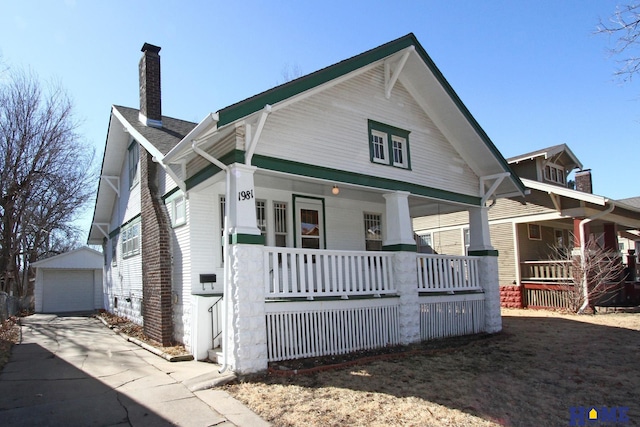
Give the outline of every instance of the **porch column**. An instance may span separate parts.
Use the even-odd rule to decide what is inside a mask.
[[[230,184],[228,225],[229,231],[229,254],[225,260],[229,265],[229,295],[224,296],[229,299],[227,307],[227,330],[228,362],[237,374],[247,374],[267,370],[266,318],[265,313],[263,249],[264,240],[257,225],[254,182],[254,173],[257,167],[234,163],[230,168],[229,176]]]
[[[230,191],[228,203],[229,213],[228,219],[229,235],[233,243],[255,243],[264,244],[261,233],[257,225],[254,182],[254,174],[256,167],[237,163],[229,166]]]
[[[393,276],[400,300],[399,311],[399,339],[401,344],[408,344],[420,341],[420,309],[417,277],[416,248],[409,208],[408,199],[410,192],[399,192],[384,194],[386,205],[386,217],[383,250],[396,252],[393,259]]]
[[[494,249],[491,243],[490,238],[488,216],[488,208],[484,207],[469,208],[469,232],[470,244],[468,252],[469,256],[480,256],[478,267],[479,271],[479,279],[485,295],[484,309],[485,311],[485,331],[489,333],[494,333],[499,332],[502,328],[502,323],[500,307],[500,292],[498,270],[498,251]]]
[[[384,194],[386,215],[384,240],[383,241],[383,250],[399,250],[416,252],[416,244],[414,238],[411,217],[410,218],[408,199],[410,192],[396,191],[398,192]]]
[[[227,323],[230,333],[228,334],[229,360],[232,370],[239,374],[245,374],[254,373],[266,370],[268,365],[266,330],[266,320],[265,307],[263,246],[254,244],[232,244],[230,248],[230,260],[231,265],[230,278],[230,295],[224,298],[230,297],[232,312],[227,317]]]

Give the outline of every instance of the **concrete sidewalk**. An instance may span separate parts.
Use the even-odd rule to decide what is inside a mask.
[[[0,374],[0,424],[8,426],[155,426],[167,425],[186,426],[235,426],[260,427],[268,424],[225,392],[218,390],[203,389],[216,381],[218,365],[195,361],[185,362],[170,362],[126,341],[92,317],[58,317],[54,315],[37,314],[22,319],[23,342],[13,348],[11,359]]]

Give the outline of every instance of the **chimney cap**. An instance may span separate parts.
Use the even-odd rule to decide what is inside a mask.
[[[148,43],[144,43],[141,50],[143,52],[147,52],[151,53],[158,54],[161,49],[161,47],[153,45]]]

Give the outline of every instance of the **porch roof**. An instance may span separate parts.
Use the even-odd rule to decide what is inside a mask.
[[[559,212],[564,216],[581,217],[588,217],[598,212],[603,212],[609,207],[613,206],[613,211],[600,218],[602,220],[616,223],[624,226],[630,229],[636,229],[640,228],[640,207],[628,204],[623,201],[611,199],[598,195],[579,191],[523,178],[522,181],[528,188],[547,193],[551,198],[560,197],[560,200],[554,203]],[[562,198],[570,199],[581,202],[582,207],[571,209],[562,209]]]

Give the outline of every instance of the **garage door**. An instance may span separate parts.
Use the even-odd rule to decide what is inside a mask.
[[[64,312],[94,310],[94,289],[93,270],[46,270],[43,275],[43,312]]]

